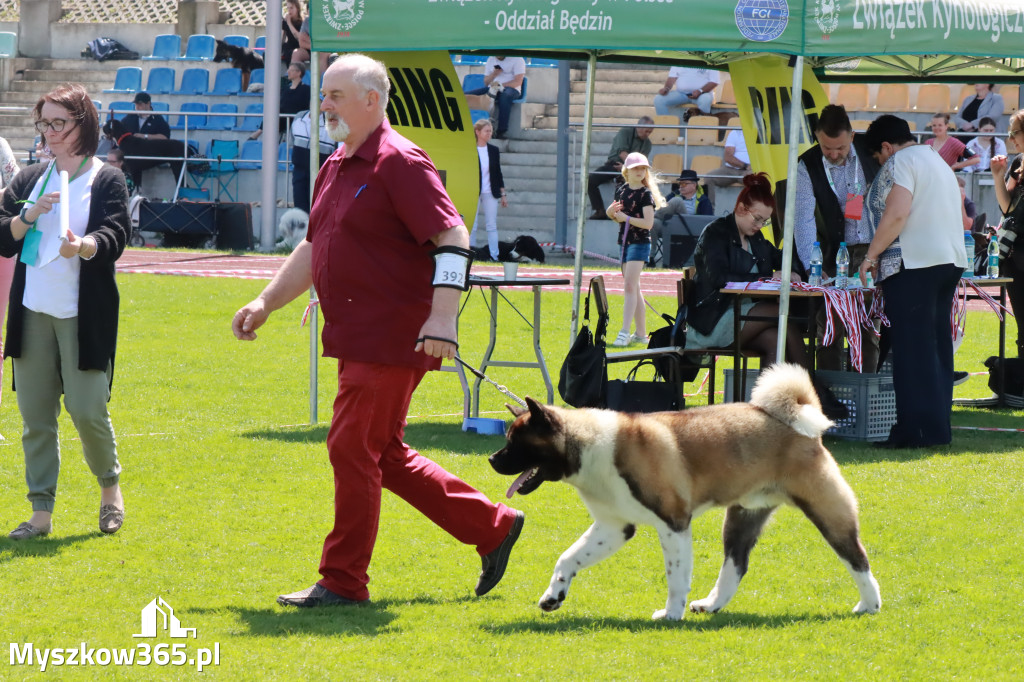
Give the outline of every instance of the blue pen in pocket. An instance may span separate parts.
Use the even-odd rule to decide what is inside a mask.
[[[366,184],[365,184],[358,188],[358,189],[356,193],[355,194],[356,199],[359,195],[367,186]]]

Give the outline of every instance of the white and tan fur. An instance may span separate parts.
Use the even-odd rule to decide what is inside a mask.
[[[653,618],[682,619],[690,589],[693,566],[691,520],[713,505],[728,507],[723,530],[725,559],[715,586],[706,598],[689,603],[693,612],[716,612],[730,601],[747,569],[749,555],[765,523],[779,504],[796,505],[813,521],[851,573],[860,594],[854,613],[875,613],[881,607],[880,593],[859,538],[856,500],[820,436],[832,423],[824,416],[806,371],[795,365],[777,365],[762,373],[749,402],[643,415],[591,409],[573,410],[544,406],[528,398],[529,409],[510,408],[517,417],[508,432],[508,443],[489,459],[497,473],[519,476],[508,492],[528,494],[545,481],[563,480],[576,488],[595,522],[559,559],[539,606],[547,612],[560,608],[577,573],[614,553],[631,538],[638,523],[655,527],[662,546],[669,590],[665,608],[655,612]]]

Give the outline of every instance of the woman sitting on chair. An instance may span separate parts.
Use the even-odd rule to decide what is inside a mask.
[[[761,231],[769,222],[775,206],[771,183],[765,172],[746,175],[733,212],[707,225],[697,243],[695,251],[694,302],[689,309],[687,348],[722,348],[732,346],[734,341],[734,309],[732,299],[720,290],[731,281],[749,282],[764,278],[781,276],[782,253],[766,240]],[[774,359],[777,347],[779,306],[775,301],[756,301],[749,297],[742,297],[740,305],[741,315],[765,317],[768,321],[750,320],[741,323],[739,341],[740,347],[770,361]],[[786,360],[810,369],[809,358],[800,329],[791,324],[786,335]],[[845,409],[828,390],[815,382],[826,416],[845,414]],[[792,282],[800,282],[800,276],[794,272],[789,274]]]

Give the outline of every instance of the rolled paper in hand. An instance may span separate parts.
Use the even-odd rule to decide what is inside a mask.
[[[60,211],[59,215],[60,221],[60,238],[65,240],[70,223],[69,209],[70,207],[69,192],[69,176],[67,171],[60,171]]]

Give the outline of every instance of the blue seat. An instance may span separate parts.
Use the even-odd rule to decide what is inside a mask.
[[[241,70],[236,68],[227,68],[216,71],[213,89],[208,93],[211,95],[237,95],[241,90],[241,85],[242,81]]]
[[[92,100],[92,102],[98,113],[103,111],[102,105],[102,102],[99,100]]]
[[[116,120],[122,120],[125,115],[134,111],[134,103],[129,101],[114,101],[109,104],[108,108],[112,113],[112,117]]]
[[[527,90],[528,78],[524,76],[521,86],[520,91],[520,95],[517,99],[513,100],[513,103],[522,103],[526,101]]]
[[[258,84],[265,84],[265,73],[263,68],[252,69],[249,75],[249,85]],[[262,98],[263,94],[263,91],[253,92],[244,91],[239,93],[239,95],[246,96],[258,97]]]
[[[463,78],[462,87],[464,92],[468,92],[474,90],[485,87],[484,77],[483,74],[468,74]]]
[[[300,82],[307,85],[311,85],[311,78],[310,71],[306,69]]]
[[[185,55],[177,58],[181,60],[204,61],[211,61],[215,55],[216,49],[216,40],[213,35],[203,34],[197,34],[189,36],[186,46]]]
[[[168,103],[164,102],[160,102],[152,101],[151,104],[152,110],[155,112],[168,112],[170,108]]]
[[[0,35],[0,57],[16,57],[18,53],[17,46],[17,41],[18,37],[16,33],[10,32],[2,32]]]
[[[262,51],[265,50],[266,36],[264,35],[256,38],[254,45],[254,50],[258,50]]]
[[[113,88],[104,90],[105,93],[133,93],[141,90],[142,76],[142,70],[138,67],[118,67],[115,77],[115,82]]]
[[[190,68],[183,71],[180,87],[172,94],[187,95],[204,95],[208,94],[209,86],[209,71],[205,68]]]
[[[147,80],[146,91],[149,95],[158,94],[169,94],[173,91],[176,76],[173,68],[167,67],[155,67],[150,70]]]
[[[252,132],[259,129],[262,120],[263,106],[263,102],[257,102],[246,106],[244,113],[256,115],[244,116],[241,117],[241,124],[238,128],[239,131]]]
[[[227,35],[222,40],[226,43],[244,48],[249,48],[249,40],[248,36],[242,35]]]
[[[236,126],[237,105],[230,103],[216,103],[211,106],[209,110],[210,114],[232,114],[232,116],[209,116],[208,120],[203,129],[208,130],[234,130]]]
[[[541,58],[528,58],[527,61],[528,65],[532,67],[551,68],[558,68],[558,60]]]
[[[471,117],[471,121],[474,125],[477,121],[485,119],[489,119],[490,115],[488,111],[473,109],[470,110]]]
[[[176,34],[162,34],[155,37],[153,50],[151,55],[143,57],[144,60],[171,60],[178,59],[181,54],[181,37]]]
[[[259,170],[262,166],[262,140],[244,140],[241,150],[240,159],[236,164],[236,167],[241,170]]]
[[[194,131],[205,126],[207,122],[207,117],[208,105],[203,102],[186,102],[179,107],[180,113],[175,123],[170,126],[173,129],[186,129],[186,117],[187,119],[187,130]]]
[[[487,57],[482,55],[468,54],[460,54],[460,63],[463,65],[483,65],[487,62]]]
[[[280,142],[279,147],[278,159],[279,163],[278,166],[280,171],[288,171],[292,169],[291,149],[286,142]]]

